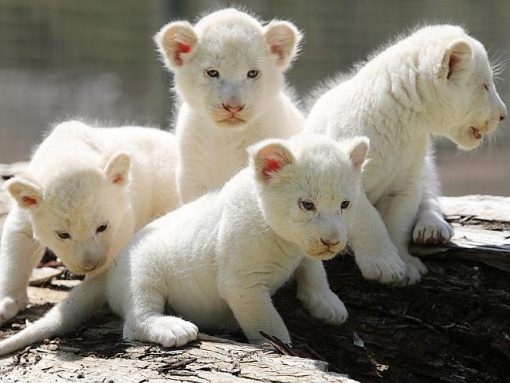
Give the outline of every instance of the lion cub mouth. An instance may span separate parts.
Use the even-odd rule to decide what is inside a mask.
[[[471,133],[472,137],[476,139],[476,140],[480,140],[482,138],[482,134],[479,129],[472,127],[471,128]]]
[[[230,116],[232,117],[229,117],[219,121],[217,122],[223,123],[229,125],[238,125],[246,122],[247,121],[243,119],[235,116]]]
[[[321,260],[325,260],[330,259],[337,255],[342,250],[332,249],[322,249],[324,250],[314,251],[307,251],[307,254],[313,258],[315,258]]]

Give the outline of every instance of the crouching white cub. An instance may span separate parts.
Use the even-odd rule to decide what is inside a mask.
[[[167,346],[180,346],[196,338],[198,328],[228,328],[238,323],[251,343],[262,341],[260,329],[289,343],[290,337],[287,328],[272,303],[271,296],[296,271],[298,297],[313,316],[335,324],[341,324],[348,317],[344,305],[330,289],[321,261],[332,258],[345,247],[356,216],[362,190],[359,171],[367,151],[367,139],[359,138],[340,144],[322,135],[298,135],[286,141],[275,139],[266,140],[249,148],[250,166],[237,174],[221,190],[210,193],[153,222],[138,232],[107,273],[90,278],[73,290],[68,298],[53,308],[46,316],[12,337],[0,343],[0,354],[5,354],[31,343],[76,327],[86,317],[105,299],[113,310],[125,319],[124,338],[157,343]]]
[[[421,261],[408,253],[408,244],[414,224],[413,238],[418,243],[436,243],[449,240],[454,232],[442,216],[437,196],[439,187],[432,155],[428,150],[432,134],[446,136],[465,150],[476,148],[485,136],[493,131],[506,116],[506,108],[496,90],[486,51],[482,44],[457,26],[439,25],[424,27],[374,56],[349,79],[333,87],[318,100],[309,115],[305,130],[324,133],[338,140],[359,135],[367,135],[372,143],[369,159],[362,173],[363,184],[370,200],[376,207],[385,223],[390,237],[398,248],[400,255],[408,264],[408,283],[416,283],[427,270]],[[365,259],[361,268],[365,277],[374,278],[373,269]],[[376,244],[372,236],[368,235],[364,242]],[[367,216],[367,220],[379,220],[378,216]]]
[[[11,318],[26,307],[27,301],[26,289],[32,269],[39,261],[45,247],[50,248],[73,273],[91,276],[103,272],[131,238],[134,232],[151,220],[179,206],[175,180],[176,144],[174,135],[155,129],[136,127],[110,128],[94,128],[77,121],[68,121],[58,125],[36,150],[25,173],[15,177],[6,183],[7,190],[17,203],[7,217],[2,234],[0,248],[0,324]]]
[[[247,164],[246,147],[265,138],[287,138],[301,130],[304,125],[304,118],[294,105],[285,88],[283,75],[296,55],[301,35],[293,24],[285,21],[273,21],[263,27],[259,21],[247,14],[233,9],[225,9],[213,13],[203,18],[194,26],[184,21],[172,22],[163,27],[154,38],[166,66],[174,73],[175,89],[182,100],[178,115],[176,128],[179,150],[177,175],[178,189],[183,203],[190,202],[209,191],[220,187]]]

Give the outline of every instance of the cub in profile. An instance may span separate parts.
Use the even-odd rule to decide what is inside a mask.
[[[69,121],[57,125],[35,152],[25,173],[7,181],[5,187],[17,203],[8,215],[3,230],[0,245],[0,325],[25,308],[27,303],[27,285],[32,269],[39,262],[45,247],[50,248],[73,273],[91,276],[102,273],[131,238],[134,232],[151,220],[179,206],[175,180],[176,144],[174,135],[155,129],[136,127],[108,128],[95,128],[78,121]]]
[[[439,185],[431,149],[431,135],[440,135],[450,139],[463,149],[468,150],[478,147],[484,137],[496,129],[500,121],[506,117],[507,111],[496,90],[490,64],[484,46],[458,26],[437,25],[422,28],[375,55],[350,78],[338,84],[321,96],[311,110],[305,127],[306,131],[324,133],[338,140],[365,134],[371,141],[371,149],[367,163],[362,172],[363,183],[369,199],[375,205],[386,225],[389,236],[398,249],[400,255],[408,264],[408,283],[415,283],[428,270],[419,259],[408,254],[408,244],[411,233],[415,241],[421,243],[438,243],[449,240],[454,231],[443,218],[438,199]],[[376,214],[366,220],[380,220]],[[364,240],[376,244],[370,235]]]
[[[228,328],[239,325],[251,343],[263,341],[259,330],[275,335],[285,342],[291,341],[288,331],[272,302],[271,295],[296,271],[298,297],[313,316],[334,324],[341,324],[347,317],[346,309],[338,297],[330,290],[321,260],[330,259],[343,249],[350,238],[351,226],[356,220],[359,197],[363,193],[359,172],[368,148],[366,138],[359,138],[340,143],[321,135],[297,135],[288,140],[268,139],[249,148],[250,165],[238,173],[220,190],[214,191],[154,221],[138,232],[108,272],[92,277],[73,289],[69,297],[55,306],[46,316],[10,338],[0,342],[0,355],[8,353],[34,342],[75,328],[102,303],[107,302],[114,311],[125,319],[124,338],[159,343],[166,347],[183,345],[197,337],[198,328]]]
[[[252,16],[234,9],[224,9],[205,16],[194,26],[184,20],[166,24],[154,38],[165,65],[174,75],[175,89],[182,102],[177,116],[176,129],[179,151],[177,174],[178,189],[183,203],[189,202],[211,190],[220,187],[247,164],[246,147],[265,138],[287,138],[301,130],[304,125],[304,118],[293,103],[284,83],[284,75],[298,51],[301,34],[291,22],[273,21],[264,26]]]

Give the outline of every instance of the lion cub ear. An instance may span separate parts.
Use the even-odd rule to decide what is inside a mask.
[[[266,26],[264,28],[264,36],[272,54],[276,57],[276,65],[283,71],[287,69],[298,52],[299,50],[299,44],[302,38],[302,35],[293,23],[282,21],[278,21],[276,20],[271,22]]]
[[[127,153],[121,152],[112,156],[105,167],[104,172],[107,179],[112,183],[120,186],[124,186],[127,182],[129,177],[129,173],[131,162],[130,156]]]
[[[154,40],[162,57],[164,62],[171,71],[175,71],[185,64],[185,60],[194,54],[195,49],[198,39],[191,24],[186,21],[178,21],[167,24],[154,36]]]
[[[347,149],[346,147],[346,152],[355,170],[355,171],[359,172],[365,160],[368,153],[369,147],[369,138],[362,136],[352,139],[348,144]]]
[[[43,199],[43,193],[42,188],[38,184],[33,181],[27,179],[20,176],[15,176],[15,177],[6,182],[5,186],[10,195],[14,198],[20,208],[25,209],[33,209],[39,207]]]
[[[449,44],[446,48],[443,54],[440,72],[439,73],[440,78],[448,80],[455,80],[462,76],[473,64],[473,51],[469,42],[461,39],[458,39]]]
[[[270,139],[258,143],[248,148],[248,150],[250,157],[250,165],[255,171],[256,177],[259,182],[267,185],[278,178],[279,174],[283,168],[295,162],[294,156],[284,144],[284,140]]]

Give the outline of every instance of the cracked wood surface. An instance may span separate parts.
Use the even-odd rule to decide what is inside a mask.
[[[218,342],[212,340],[195,342],[184,349],[164,349],[154,346],[134,344],[112,344],[114,355],[83,355],[79,347],[66,345],[67,342],[53,343],[24,351],[9,359],[0,359],[1,381],[24,382],[67,382],[71,381],[90,382],[158,382],[171,381],[194,382],[228,382],[237,383],[258,381],[287,383],[298,382],[333,382],[356,383],[340,374],[324,372],[327,363],[303,358],[284,356],[245,344],[229,343],[222,341]],[[99,334],[88,334],[93,337]]]

